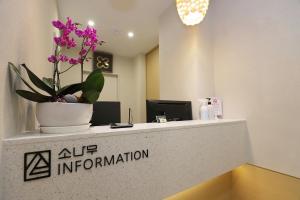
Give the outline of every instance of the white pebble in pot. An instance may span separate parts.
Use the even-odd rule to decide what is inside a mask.
[[[66,95],[62,98],[68,103],[78,103],[78,100],[76,96],[74,95],[69,94],[67,95]]]

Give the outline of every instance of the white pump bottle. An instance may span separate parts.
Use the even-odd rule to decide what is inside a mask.
[[[208,105],[208,100],[206,99],[199,99],[200,104],[199,111],[200,119],[203,120],[209,120]]]

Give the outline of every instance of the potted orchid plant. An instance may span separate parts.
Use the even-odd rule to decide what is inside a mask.
[[[69,127],[80,126],[89,127],[89,122],[92,115],[92,104],[97,101],[104,85],[104,78],[100,69],[97,69],[90,73],[84,81],[83,75],[83,67],[85,62],[89,61],[88,55],[90,51],[94,51],[98,45],[102,44],[98,37],[96,29],[89,26],[83,28],[79,23],[74,22],[68,17],[65,23],[59,20],[52,21],[52,25],[60,31],[60,37],[54,37],[55,49],[53,54],[48,57],[48,61],[53,65],[53,72],[52,77],[43,78],[41,79],[30,70],[25,64],[21,64],[19,68],[12,63],[8,63],[11,68],[23,82],[27,86],[29,90],[16,90],[17,94],[26,99],[37,103],[37,109],[36,114],[42,130],[48,127]],[[81,82],[61,87],[61,75],[65,73],[73,67],[80,67],[81,75]],[[74,58],[69,57],[63,53],[73,48],[78,49],[78,57]],[[20,68],[24,68],[27,73],[28,77],[32,84],[27,81],[21,74]],[[62,70],[60,68],[61,62],[69,65],[66,69]],[[76,41],[80,41],[78,45]]]

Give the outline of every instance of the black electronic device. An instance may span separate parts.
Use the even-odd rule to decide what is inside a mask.
[[[92,126],[96,126],[109,125],[112,123],[120,123],[121,119],[120,102],[102,101],[100,102],[95,102],[93,105],[93,113],[91,121]]]
[[[113,129],[122,128],[129,128],[133,127],[133,124],[121,123],[113,123],[109,126]]]
[[[112,129],[123,128],[132,128],[133,126],[132,119],[131,108],[129,108],[129,110],[128,123],[111,123],[110,126]]]
[[[161,100],[148,100],[146,101],[147,113],[147,123],[156,122],[157,118],[157,116],[166,116],[167,121],[177,121],[192,120],[192,110],[191,101],[181,101]]]

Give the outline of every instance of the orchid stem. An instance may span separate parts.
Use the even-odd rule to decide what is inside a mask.
[[[81,65],[81,83],[83,83],[83,62]]]
[[[75,66],[77,65],[75,64],[71,65],[70,67],[63,71],[59,72],[59,74],[62,74],[66,72]]]

